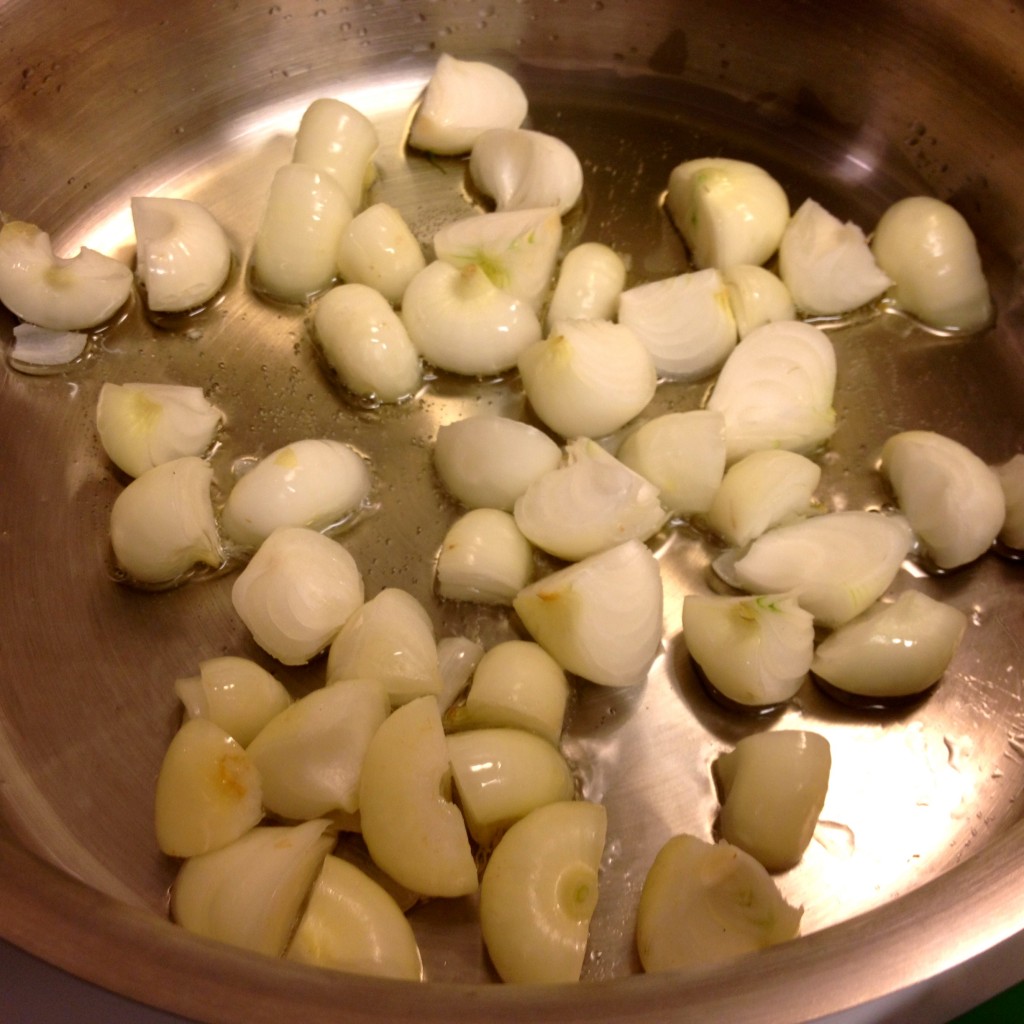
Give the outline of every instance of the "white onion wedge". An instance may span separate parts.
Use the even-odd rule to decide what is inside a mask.
[[[633,686],[643,683],[661,644],[663,608],[662,582],[657,560],[641,542],[632,540],[542,578],[520,592],[512,604],[532,637],[565,669],[595,683],[612,686]]]
[[[337,251],[337,270],[345,282],[365,284],[379,291],[392,306],[399,306],[409,281],[427,264],[419,243],[400,212],[396,208],[385,203],[375,203],[356,215],[341,233]]]
[[[840,690],[863,697],[884,698],[911,696],[922,692],[939,681],[951,662],[967,626],[967,618],[960,610],[917,591],[904,591],[892,603],[876,603],[861,615],[837,629],[817,647],[811,669],[814,674]]]
[[[635,333],[623,325],[597,320],[572,320],[559,323],[546,340],[530,345],[519,357],[518,364],[527,398],[539,418],[554,431],[564,437],[602,437],[622,427],[642,411],[654,395],[657,384],[657,375],[651,355]]]
[[[443,598],[496,605],[509,605],[517,593],[530,582],[534,572],[533,550],[529,541],[520,530],[512,514],[496,509],[479,508],[468,511],[452,525],[443,539],[436,566],[437,593]]]
[[[975,560],[987,551],[1002,528],[1006,513],[1005,500],[998,477],[983,461],[965,446],[950,438],[931,431],[915,430],[899,433],[889,438],[882,449],[881,468],[894,490],[898,503],[932,560],[942,569],[951,569]]]
[[[54,254],[49,235],[34,225],[20,221],[10,221],[0,226],[0,302],[22,320],[55,331],[85,331],[109,321],[125,303],[131,294],[133,276],[131,270],[119,261],[83,246],[73,258],[61,258]]]
[[[270,534],[235,581],[231,593],[232,604],[260,647],[286,665],[306,664],[329,644],[352,614],[363,603],[363,584],[361,575],[352,556],[340,544],[313,530],[299,527],[280,527]]]
[[[632,329],[650,351],[659,374],[682,379],[699,379],[711,373],[722,364],[737,342],[737,330],[723,278],[717,269],[710,268],[636,286],[622,292],[619,301],[618,321]]]
[[[1024,453],[1018,453],[1007,462],[995,469],[996,474],[1003,490],[1006,509],[1006,514],[1003,526],[998,537],[1007,547],[1024,551]]]
[[[738,264],[723,269],[721,273],[735,321],[738,335],[741,339],[758,327],[766,323],[796,319],[796,309],[788,289],[779,277],[763,267],[747,264]]]
[[[723,840],[751,855],[770,872],[784,871],[798,864],[811,840],[826,798],[831,770],[831,749],[826,738],[814,732],[795,730],[778,730],[749,735],[740,740],[733,750],[716,759],[714,768],[723,796],[719,827]]]
[[[484,655],[484,648],[480,643],[465,636],[442,637],[437,644],[438,663],[442,681],[441,691],[437,696],[438,706],[442,713],[446,713],[469,683],[480,661]]]
[[[637,918],[637,946],[641,962],[646,972],[670,971],[714,965],[797,937],[802,910],[787,904],[768,872],[751,856],[725,842],[710,844],[690,835],[676,835],[660,849],[646,877],[640,899]]]
[[[80,358],[85,351],[89,341],[88,334],[76,331],[54,330],[23,322],[15,325],[12,332],[14,341],[9,353],[10,365],[18,371],[31,374],[44,374],[48,372],[57,372]]]
[[[491,128],[518,128],[525,119],[528,109],[528,101],[522,89],[512,76],[498,67],[484,62],[461,60],[443,52],[438,60],[410,129],[409,144],[418,149],[443,155],[455,155],[468,152],[482,133]]]
[[[657,486],[611,455],[597,443],[587,438],[577,438],[567,445],[563,465],[537,478],[515,502],[514,513],[515,523],[529,542],[565,561],[576,561],[632,539],[647,540],[664,524],[667,515],[660,502]]]
[[[592,320],[611,320],[617,316],[620,297],[626,281],[627,269],[623,258],[608,246],[595,242],[585,242],[570,249],[561,262],[554,290],[547,310],[547,323],[549,328],[561,321],[577,319]]]
[[[144,292],[147,307],[153,312],[179,313],[202,307],[217,295],[226,283],[232,262],[231,246],[222,226],[205,207],[194,201],[180,198],[142,196],[131,198],[131,211],[137,243],[136,272]]]
[[[598,901],[599,871],[606,836],[607,816],[603,805],[579,801],[553,803],[537,808],[510,828],[495,848],[481,881],[480,916],[484,942],[493,964],[504,982],[578,982],[588,942],[590,921]]]
[[[96,425],[101,444],[111,461],[130,476],[136,477],[157,465],[184,456],[202,456],[209,450],[218,429],[225,419],[224,413],[208,401],[201,388],[179,385],[136,383],[115,384],[107,382],[102,385],[96,406]]]

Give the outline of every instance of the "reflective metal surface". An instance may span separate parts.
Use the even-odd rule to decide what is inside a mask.
[[[152,831],[153,781],[178,715],[171,684],[208,656],[240,653],[267,663],[230,609],[231,575],[144,595],[112,581],[105,523],[122,484],[100,450],[92,424],[97,390],[105,379],[202,384],[229,416],[214,462],[221,487],[229,487],[232,463],[305,436],[339,436],[371,457],[378,510],[343,537],[373,591],[401,585],[431,606],[440,633],[466,632],[490,644],[515,632],[509,618],[432,599],[432,556],[457,510],[438,490],[429,461],[437,426],[479,408],[524,414],[517,381],[478,384],[438,378],[413,405],[371,411],[346,402],[316,359],[301,310],[258,303],[245,289],[244,264],[273,171],[290,157],[290,136],[310,99],[336,94],[377,120],[382,142],[373,197],[399,206],[425,244],[442,221],[468,211],[462,164],[407,156],[401,146],[409,110],[441,50],[493,60],[514,73],[531,97],[531,126],[561,136],[582,156],[587,182],[584,208],[568,224],[570,240],[599,239],[630,255],[632,283],[686,270],[685,253],[657,203],[672,165],[714,152],[759,161],[785,184],[794,208],[808,195],[868,230],[890,201],[921,191],[951,200],[975,227],[1000,314],[994,330],[967,342],[932,337],[892,315],[832,331],[839,361],[838,431],[824,459],[822,495],[834,507],[877,507],[889,500],[873,464],[890,433],[919,426],[953,435],[994,464],[1024,448],[1024,367],[1017,263],[1024,244],[1024,93],[1019,56],[1024,30],[1014,10],[937,4],[642,3],[624,0],[495,5],[455,2],[281,3],[85,4],[69,9],[0,2],[0,210],[41,225],[68,252],[83,244],[131,257],[130,195],[152,193],[198,198],[231,233],[239,265],[223,301],[200,317],[161,329],[137,307],[96,343],[87,362],[64,375],[32,378],[0,367],[0,623],[0,935],[91,980],[157,1006],[203,1020],[275,1021],[300,1007],[305,1019],[639,1019],[807,1020],[869,1000],[954,966],[1024,928],[1024,834],[1017,797],[1024,781],[1024,710],[1021,706],[1024,567],[998,555],[937,579],[908,565],[894,588],[916,587],[961,607],[971,624],[948,676],[926,700],[884,713],[847,708],[808,684],[788,710],[767,722],[721,710],[695,680],[680,633],[683,595],[708,588],[713,542],[685,525],[666,531],[655,543],[666,580],[665,645],[644,688],[625,691],[579,686],[565,743],[586,795],[607,804],[611,833],[583,985],[549,991],[493,985],[470,901],[432,901],[411,914],[432,984],[416,989],[274,963],[195,939],[163,920],[174,864],[158,853]],[[750,731],[799,723],[829,736],[835,767],[822,821],[803,863],[778,879],[788,898],[805,905],[804,938],[732,968],[670,977],[638,978],[632,927],[641,880],[662,841],[678,830],[711,837],[717,803],[709,769],[714,757]],[[663,387],[651,412],[698,407],[707,384]],[[299,695],[322,682],[322,668],[274,671]]]

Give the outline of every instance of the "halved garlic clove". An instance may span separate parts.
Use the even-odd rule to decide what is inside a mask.
[[[355,561],[344,547],[320,533],[303,527],[278,527],[263,543],[235,581],[231,593],[232,605],[261,648],[284,664],[299,665],[307,663],[328,645],[363,601],[363,581]]]
[[[740,740],[733,750],[720,756],[713,766],[723,794],[719,825],[722,839],[752,856],[769,872],[784,871],[798,864],[811,840],[826,798],[831,770],[831,751],[827,738],[813,732],[796,730],[778,730],[749,735]]]
[[[770,528],[810,512],[813,494],[820,481],[822,468],[805,456],[782,449],[768,449],[751,453],[728,468],[707,512],[707,524],[720,536],[735,547],[743,547]]]
[[[725,842],[710,844],[690,835],[675,835],[660,849],[644,881],[637,916],[637,947],[644,971],[653,972],[711,966],[797,937],[802,910],[787,904],[768,872],[753,857]]]
[[[642,684],[662,642],[663,590],[657,559],[640,541],[632,540],[546,576],[520,591],[512,604],[531,635],[565,669],[595,683],[612,686],[630,686]]]
[[[179,678],[174,685],[175,692],[182,703],[187,718],[207,718],[223,729],[244,748],[274,716],[290,705],[291,698],[286,688],[273,676],[258,664],[247,658],[231,656],[221,656],[199,662],[199,676]]]
[[[717,269],[706,269],[639,285],[622,292],[619,301],[618,321],[633,330],[649,350],[659,373],[680,379],[699,379],[710,374],[722,364],[737,342],[737,329],[722,276]]]
[[[775,448],[804,452],[812,451],[829,438],[835,430],[835,413],[832,406],[836,375],[836,358],[832,343],[824,332],[812,325],[795,321],[782,321],[758,327],[738,344],[723,366],[706,407],[723,414],[726,422],[727,459],[733,462],[754,451]]]
[[[313,318],[315,336],[327,360],[337,373],[342,384],[354,394],[386,403],[398,402],[415,394],[422,382],[422,370],[419,354],[408,335],[404,324],[383,295],[367,285],[350,282],[331,289],[317,301]]]
[[[557,208],[539,208],[475,214],[450,222],[434,234],[433,245],[437,258],[460,269],[470,265],[479,266],[495,286],[528,304],[537,312],[548,293],[554,271],[562,235],[562,226]]]
[[[80,358],[88,345],[89,337],[86,333],[63,330],[54,330],[23,322],[13,326],[14,343],[9,352],[9,360],[12,367],[21,372],[40,375],[60,371]]]
[[[503,981],[530,983],[573,982],[579,979],[589,937],[590,922],[598,900],[599,872],[605,841],[608,815],[602,805],[583,801],[567,801],[540,806],[510,828],[496,846],[483,875],[480,894],[480,918],[486,950]]]
[[[476,892],[478,885],[477,870],[464,822],[458,808],[450,800],[450,763],[438,706],[433,695],[415,699],[392,712],[371,739],[363,764],[359,798],[363,838],[375,863],[395,881],[420,895],[456,897]]]
[[[440,259],[429,264],[410,281],[404,293],[401,317],[416,348],[425,359],[440,369],[469,376],[492,376],[513,368],[521,353],[541,337],[540,323],[531,305],[496,287],[481,267],[471,263],[460,269]]]
[[[379,142],[376,130],[372,122],[358,110],[345,102],[331,98],[318,98],[307,107],[303,114],[296,134],[292,159],[293,163],[309,165],[331,175],[341,188],[351,209],[356,211],[361,205],[365,187],[373,178],[373,158],[377,150]]]
[[[738,336],[742,339],[753,330],[767,323],[796,319],[796,309],[788,288],[777,275],[758,265],[738,264],[722,269],[721,274],[736,324]]]
[[[209,450],[218,429],[225,419],[224,413],[205,397],[202,388],[179,385],[136,383],[115,384],[107,382],[101,387],[96,409],[96,425],[101,444],[111,461],[129,476],[136,477],[159,464],[186,456],[202,456]]]
[[[252,284],[256,291],[283,303],[304,304],[332,285],[336,274],[336,254],[342,232],[352,219],[353,211],[341,187],[329,173],[305,164],[292,163],[279,168],[272,181],[265,209],[257,233],[251,258]]]
[[[929,196],[914,196],[900,200],[887,209],[877,224],[870,246],[879,266],[894,283],[888,294],[900,308],[935,329],[968,332],[980,331],[991,323],[993,313],[992,302],[973,233],[963,216],[949,204]]]
[[[454,787],[470,834],[478,844],[487,848],[500,833],[538,807],[557,802],[573,800],[574,780],[566,761],[556,747],[541,737],[520,729],[501,727],[473,729],[446,737]]]
[[[882,449],[881,469],[893,488],[898,504],[932,560],[941,569],[951,569],[975,560],[988,550],[1003,526],[1007,509],[1002,488],[995,472],[967,447],[948,437],[931,431],[912,430],[889,437]]]
[[[714,157],[687,161],[675,167],[669,177],[666,205],[670,217],[686,243],[698,268],[724,268],[739,264],[762,265],[776,252],[791,211],[785,192],[774,178],[757,165],[733,159]]]
[[[49,235],[34,225],[20,221],[10,221],[0,226],[0,302],[22,320],[53,331],[84,331],[105,324],[125,304],[131,293],[133,276],[131,270],[120,261],[83,246],[73,258],[61,258],[54,254]]]
[[[627,270],[624,259],[607,245],[595,242],[585,242],[570,249],[561,262],[554,290],[547,310],[547,324],[551,327],[563,320],[612,320],[617,316],[620,297],[625,285]]]
[[[184,312],[204,306],[220,292],[227,280],[232,262],[231,246],[222,226],[206,208],[195,201],[178,198],[150,197],[132,197],[130,205],[137,242],[137,273],[148,309],[157,313],[173,313]]]
[[[579,201],[583,186],[583,172],[579,159],[571,147],[558,138],[541,132],[518,128],[494,128],[483,132],[473,144],[469,162],[469,172],[473,182],[480,191],[494,200],[498,211],[555,207],[562,216]]]
[[[878,603],[828,636],[816,649],[811,669],[814,674],[840,690],[860,696],[882,698],[903,697],[921,693],[939,681],[951,662],[966,628],[967,618],[960,610],[917,591],[905,591],[891,603]]]
[[[626,326],[606,321],[571,320],[559,323],[547,339],[532,344],[520,354],[518,364],[527,398],[538,417],[550,428],[564,437],[602,437],[622,427],[642,411],[653,397],[657,386],[657,375],[651,354],[633,331]]]
[[[358,810],[359,783],[363,759],[372,736],[390,712],[387,691],[377,679],[359,679],[312,691],[275,716],[249,744],[246,752],[259,772],[263,787],[263,803],[268,811],[285,819],[302,820],[328,816],[338,810],[351,814]]]
[[[530,424],[501,416],[478,415],[439,426],[434,448],[434,465],[442,483],[451,496],[468,508],[484,507],[511,511],[516,500],[536,478],[558,466],[562,458],[560,448],[549,436]]]
[[[747,551],[731,561],[731,576],[742,589],[759,594],[793,592],[801,606],[812,613],[817,623],[833,628],[855,617],[881,596],[893,581],[913,543],[912,531],[905,518],[864,511],[841,511],[814,517],[772,529],[755,539]]]
[[[287,445],[264,457],[233,485],[223,509],[222,524],[225,531],[236,543],[245,547],[257,547],[276,529],[283,526],[300,526],[315,530],[325,530],[338,525],[353,516],[368,497],[371,485],[370,473],[365,460],[349,445],[330,439],[303,439]]]
[[[337,251],[337,267],[339,275],[346,282],[363,284],[378,290],[393,307],[400,306],[407,284],[427,264],[419,243],[400,212],[386,203],[375,203],[356,215],[341,233]]]
[[[456,155],[468,152],[482,133],[491,128],[518,128],[527,117],[528,103],[525,93],[513,77],[498,67],[484,62],[461,60],[443,52],[439,58],[412,123],[408,143],[418,149],[442,155]]]
[[[717,692],[736,704],[753,707],[768,707],[789,701],[806,681],[813,656],[814,638],[813,617],[790,595],[780,594],[751,597],[733,597],[691,594],[684,598],[682,622],[684,639],[689,653]]]
[[[383,887],[354,865],[334,855],[328,855],[313,888],[311,896],[285,954],[286,959],[310,965],[357,974],[414,981],[422,980],[423,970],[418,946],[411,925],[396,901]]]
[[[116,561],[131,582],[153,585],[173,584],[197,565],[219,568],[223,557],[211,497],[212,467],[200,457],[187,456],[160,464],[133,480],[115,499],[110,516],[110,537]]]
[[[620,461],[652,483],[659,490],[661,505],[674,515],[689,516],[707,511],[722,481],[726,460],[725,427],[724,417],[720,413],[708,410],[693,410],[686,412],[665,414],[649,420],[628,435],[618,449],[617,456]]]
[[[794,214],[781,239],[779,250],[779,272],[798,310],[810,316],[831,316],[852,311],[880,297],[893,282],[878,266],[862,230],[851,222],[844,223],[812,199],[807,199]]]
[[[270,956],[282,955],[320,869],[335,840],[333,835],[325,834],[326,820],[315,820],[295,826],[258,826],[224,848],[186,860],[180,870],[171,891],[171,912],[175,920],[192,933]]]
[[[174,736],[165,753],[157,779],[155,798],[155,821],[157,842],[162,852],[174,857],[191,857],[224,847],[257,825],[263,816],[261,777],[257,767],[242,746],[219,726],[206,719],[198,718],[186,721]]]
[[[667,517],[656,486],[588,438],[578,438],[568,443],[563,465],[537,478],[516,501],[514,507],[515,523],[529,542],[565,561],[577,561],[631,539],[646,540],[661,528]]]
[[[437,696],[438,706],[442,713],[446,713],[461,693],[465,690],[484,654],[484,648],[480,643],[465,636],[454,636],[441,638],[437,644],[438,663],[442,681],[442,690]]]
[[[440,694],[442,686],[433,623],[423,605],[409,593],[397,588],[385,588],[354,612],[333,641],[328,655],[327,684],[371,677],[383,683],[392,706],[397,706],[417,697]]]
[[[1003,526],[999,534],[999,539],[1010,549],[1024,550],[1024,453],[1018,453],[1007,462],[995,469],[996,474],[1003,490],[1006,509],[1006,514]]]
[[[495,605],[510,605],[514,597],[532,579],[534,571],[533,548],[509,513],[496,509],[480,508],[468,511],[452,525],[443,539],[436,566],[436,582],[438,594],[443,598]]]

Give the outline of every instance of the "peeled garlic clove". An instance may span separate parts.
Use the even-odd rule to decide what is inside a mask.
[[[378,290],[392,306],[399,306],[409,281],[427,264],[419,243],[399,211],[386,203],[376,203],[356,215],[341,233],[337,251],[337,267],[339,275],[346,282],[363,284]]]
[[[682,379],[698,379],[711,373],[725,360],[736,344],[737,330],[723,279],[717,269],[706,269],[644,284],[622,291],[619,302],[618,322],[631,328],[650,351],[659,373]]]
[[[442,688],[437,697],[439,708],[444,714],[467,686],[484,654],[484,647],[476,641],[464,636],[441,638],[437,644],[439,670],[442,678]]]
[[[632,540],[544,577],[522,590],[512,603],[530,634],[565,669],[595,683],[612,686],[628,686],[642,684],[661,644],[663,604],[662,582],[657,560],[641,542]]]
[[[268,811],[285,819],[304,820],[326,816],[338,810],[353,814],[358,808],[359,782],[363,759],[371,737],[387,716],[390,708],[384,686],[375,679],[362,679],[314,690],[275,716],[250,743],[247,753],[258,770],[263,784],[263,802]]]
[[[800,607],[793,597],[783,594],[748,597],[732,597],[690,594],[684,598],[682,622],[687,649],[715,690],[731,701],[744,706],[765,707],[782,703],[793,697],[805,682],[813,655],[814,628],[812,615]]]
[[[715,761],[715,772],[723,791],[723,801],[719,821],[721,836],[727,842],[751,855],[770,872],[787,870],[798,863],[811,840],[825,801],[831,768],[831,750],[826,738],[816,733],[794,730],[780,730],[749,735],[740,740],[732,751],[722,755]]]
[[[486,847],[503,831],[538,807],[555,802],[573,800],[574,780],[566,762],[555,746],[535,734],[514,728],[480,728],[450,735],[446,738],[451,766],[453,783],[470,834],[476,842]]]
[[[817,647],[811,669],[815,675],[841,690],[865,697],[903,697],[920,693],[937,683],[952,660],[967,625],[966,616],[959,610],[916,591],[905,591],[892,603],[874,605],[860,616],[836,630]]]
[[[383,684],[393,707],[423,695],[437,695],[442,687],[433,623],[421,603],[409,593],[397,588],[385,588],[355,611],[332,642],[328,657],[327,684],[362,678],[375,678]]]
[[[372,122],[357,109],[339,100],[331,98],[320,98],[313,101],[304,112],[296,135],[292,159],[294,163],[309,165],[331,175],[341,188],[350,208],[355,211],[361,205],[365,186],[373,177],[372,161],[378,147],[378,136]]]
[[[599,871],[606,835],[606,812],[602,805],[581,801],[567,801],[540,806],[510,828],[496,846],[483,875],[480,894],[480,918],[486,950],[503,981],[534,983],[578,981],[589,937],[589,925],[598,900]]]
[[[647,540],[665,523],[666,513],[659,500],[658,488],[588,438],[580,438],[568,443],[564,465],[537,478],[515,502],[514,515],[516,524],[530,543],[566,561],[577,561],[631,539]]]
[[[222,562],[222,553],[210,493],[213,469],[202,458],[187,456],[157,465],[135,479],[118,496],[111,510],[110,523],[111,542],[117,563],[132,581],[144,584],[171,584],[200,563],[216,569]]]
[[[422,383],[420,357],[401,320],[384,296],[367,285],[351,283],[332,288],[317,301],[313,321],[315,335],[324,354],[346,388],[354,394],[387,403],[398,402],[413,395]]]
[[[361,575],[352,556],[338,543],[318,532],[302,527],[279,527],[267,538],[235,581],[231,593],[232,604],[260,647],[286,665],[304,665],[326,647],[363,601],[363,584]]]
[[[557,208],[542,208],[475,214],[452,222],[441,228],[433,238],[434,251],[438,259],[461,269],[469,265],[479,266],[496,287],[529,304],[535,311],[539,309],[547,293],[555,267],[562,234],[562,227]]]
[[[171,891],[171,912],[175,920],[192,933],[270,956],[281,956],[325,858],[334,843],[333,835],[323,834],[327,821],[315,820],[295,826],[258,826],[224,848],[189,859],[182,865]]]
[[[224,656],[205,660],[199,663],[199,676],[182,678],[175,681],[174,688],[188,718],[206,718],[219,726],[244,748],[274,716],[290,705],[291,698],[286,688],[260,665],[246,658]]]
[[[902,517],[862,511],[843,511],[818,516],[769,530],[754,541],[746,552],[732,562],[731,571],[739,586],[750,592],[763,594],[793,592],[801,606],[812,613],[817,623],[834,628],[858,615],[883,594],[893,581],[913,542],[910,526]]]
[[[470,376],[488,376],[504,372],[514,367],[521,353],[541,336],[540,322],[530,305],[494,285],[482,268],[472,263],[460,268],[441,260],[429,264],[409,282],[403,297],[401,316],[411,339],[422,356],[439,369]]]
[[[469,152],[481,134],[489,128],[518,128],[525,119],[528,109],[528,101],[521,87],[510,75],[497,67],[483,62],[461,60],[442,53],[428,83],[410,130],[409,144],[418,149],[443,155],[454,155]]]
[[[499,211],[555,207],[561,215],[566,213],[578,202],[583,186],[583,173],[581,164],[574,151],[560,139],[541,132],[518,128],[495,128],[484,132],[474,141],[469,162],[469,174],[479,190],[494,200]]]
[[[252,255],[252,283],[257,291],[281,302],[303,304],[330,287],[336,275],[336,253],[342,232],[352,219],[353,211],[341,187],[330,174],[310,165],[294,163],[279,167],[273,179],[263,216],[257,232]]]
[[[146,304],[151,311],[174,313],[197,309],[215,297],[227,281],[232,259],[230,244],[222,227],[207,209],[195,201],[165,197],[132,197],[131,210],[137,242],[137,275],[145,293]]]
[[[670,174],[665,204],[673,222],[685,241],[698,268],[724,268],[739,264],[762,265],[776,251],[789,218],[789,202],[779,183],[759,166],[742,161],[715,157],[687,161],[675,167]]]
[[[770,322],[796,320],[796,309],[788,289],[779,277],[761,266],[739,264],[721,270],[721,275],[727,291],[729,302],[736,324],[738,334],[741,339],[758,327]]]
[[[794,214],[783,235],[779,250],[779,273],[790,293],[797,309],[806,314],[827,316],[840,314],[856,309],[881,296],[893,282],[878,266],[861,229],[851,222],[843,223],[813,200],[807,199]]]
[[[173,738],[164,756],[157,780],[155,799],[156,838],[161,851],[170,856],[190,857],[226,846],[258,824],[263,815],[260,772],[243,747],[220,727],[205,719],[192,719],[185,722]]]
[[[350,973],[416,981],[422,980],[422,963],[417,943],[411,925],[394,898],[381,886],[357,867],[334,855],[329,855],[325,860],[299,924],[285,954],[286,959]]]
[[[707,512],[707,524],[731,545],[741,548],[772,527],[810,511],[812,496],[820,481],[821,467],[804,456],[782,449],[770,449],[751,453],[732,465],[726,472]]]
[[[97,403],[96,416],[97,431],[103,448],[115,465],[134,478],[157,465],[184,456],[201,456],[207,452],[219,427],[225,418],[223,412],[208,401],[201,388],[178,385],[135,383],[115,384],[103,383]]]
[[[871,242],[871,249],[880,268],[893,282],[889,295],[899,307],[933,328],[967,332],[981,330],[991,322],[993,310],[991,298],[972,231],[963,216],[948,204],[929,196],[913,196],[899,201],[886,210],[876,227]]]
[[[257,548],[273,530],[283,526],[301,526],[320,531],[338,525],[354,514],[368,497],[371,481],[369,470],[364,459],[347,444],[329,439],[304,439],[286,446],[266,456],[236,482],[228,496],[222,515],[222,524],[225,531],[238,545]]]
[[[516,500],[534,480],[561,463],[561,450],[552,439],[532,425],[505,417],[477,415],[439,427],[434,448],[434,466],[445,488],[455,499],[468,508],[485,507],[511,511]]]
[[[392,712],[372,738],[363,763],[359,798],[363,838],[375,863],[400,884],[424,896],[460,896],[475,892],[479,886],[476,867],[462,815],[450,799],[450,764],[437,701],[431,695],[415,699]]]
[[[117,260],[83,246],[73,258],[60,258],[54,254],[49,235],[34,225],[19,221],[11,221],[0,227],[0,302],[22,320],[53,331],[84,331],[105,323],[125,304],[131,294],[133,274],[129,268]]]
[[[959,442],[935,432],[916,430],[899,433],[889,438],[882,449],[881,469],[893,488],[899,505],[932,560],[942,569],[951,569],[975,560],[988,550],[1003,526],[1006,513],[1005,499],[998,477],[981,459]]]
[[[1024,454],[1020,453],[1015,455],[1006,463],[996,468],[995,471],[1003,490],[1006,509],[1006,514],[1003,526],[999,534],[999,539],[1007,546],[1014,549],[1024,549]]]
[[[518,364],[527,398],[539,418],[550,428],[564,437],[602,437],[622,427],[642,411],[654,396],[658,377],[650,353],[633,331],[627,327],[607,321],[572,320],[561,322],[547,338],[529,346],[520,355]]]
[[[88,345],[89,337],[86,333],[61,330],[53,330],[26,323],[18,323],[13,329],[14,343],[9,354],[10,363],[14,369],[27,373],[38,374],[57,371],[80,358]]]
[[[723,478],[726,458],[724,418],[720,413],[707,410],[695,410],[681,413],[668,413],[650,420],[627,436],[618,449],[617,456],[620,461],[652,483],[659,490],[661,505],[675,515],[688,516],[707,511]]]
[[[563,258],[547,313],[547,324],[552,326],[563,320],[583,319],[588,320],[611,320],[617,316],[620,297],[625,284],[627,271],[624,259],[608,246],[595,242],[586,242],[572,248]]]
[[[532,547],[509,513],[495,509],[472,509],[454,523],[443,539],[436,566],[437,593],[443,598],[497,605],[510,605],[515,595],[532,579],[534,567]]]
[[[802,910],[787,904],[768,872],[751,856],[723,841],[713,845],[688,834],[671,837],[658,853],[646,877],[641,894],[637,918],[637,948],[645,972],[676,970],[714,965],[797,937]]]
[[[804,452],[812,451],[829,438],[835,429],[835,413],[832,406],[836,374],[836,360],[832,343],[824,332],[812,325],[794,321],[784,321],[765,325],[753,331],[736,346],[723,367],[707,405],[708,409],[722,413],[726,422],[727,459],[733,462],[754,451],[775,448]]]

